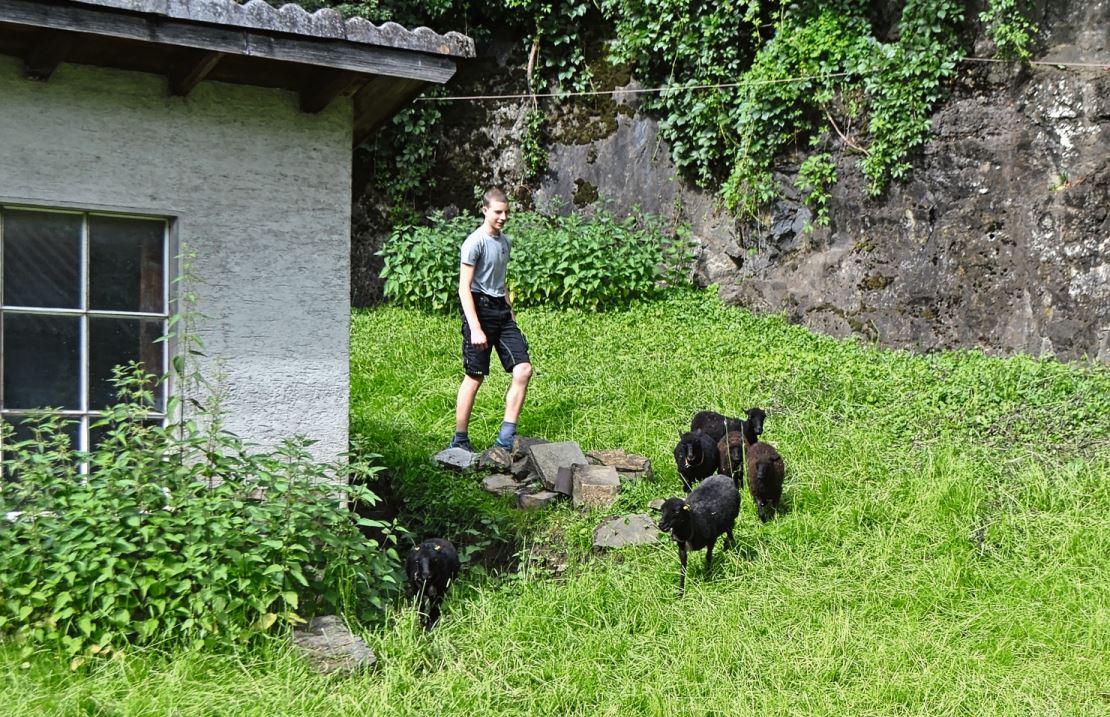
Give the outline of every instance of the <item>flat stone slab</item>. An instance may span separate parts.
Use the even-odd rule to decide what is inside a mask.
[[[641,545],[659,542],[659,531],[657,526],[650,516],[643,514],[636,514],[627,516],[611,516],[602,521],[593,532],[593,548],[600,550],[617,549],[633,545]]]
[[[519,491],[522,487],[520,483],[508,475],[500,474],[495,474],[485,477],[481,482],[481,487],[485,490],[495,495],[501,496],[513,494]]]
[[[556,483],[559,468],[587,464],[587,460],[577,442],[561,442],[559,443],[546,443],[529,445],[528,450],[533,466],[547,489],[553,489]]]
[[[472,469],[476,466],[479,457],[478,453],[471,452],[461,448],[448,448],[434,455],[432,459],[434,463],[447,468],[458,471],[464,471]]]
[[[371,668],[376,664],[377,658],[369,647],[358,637],[352,633],[337,615],[313,617],[307,625],[296,628],[293,633],[293,642],[296,647],[306,658],[314,670],[322,674],[351,674],[359,670]]]
[[[620,480],[616,469],[610,466],[594,465],[579,465],[574,468],[573,476],[572,499],[573,505],[577,508],[607,507],[615,501],[620,490]]]
[[[665,501],[665,499],[659,498],[660,499],[655,499],[649,502],[648,507],[650,510],[657,511],[661,511]]]
[[[555,503],[561,498],[560,494],[550,491],[543,490],[532,494],[522,493],[518,495],[518,507],[522,509],[530,509],[546,507]]]
[[[586,456],[599,464],[612,466],[622,472],[642,472],[650,470],[650,460],[646,457],[641,455],[628,453],[622,448],[589,451]]]

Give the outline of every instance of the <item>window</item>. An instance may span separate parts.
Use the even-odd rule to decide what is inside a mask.
[[[89,427],[116,398],[111,379],[114,366],[137,360],[147,372],[162,376],[167,370],[167,345],[157,340],[166,334],[168,315],[168,220],[159,218],[0,206],[0,417],[14,427],[17,440],[31,435],[23,423],[27,416],[47,409],[75,420],[69,431],[75,446],[88,450],[98,442],[98,430]],[[163,383],[157,389],[154,419],[164,420],[165,395]]]

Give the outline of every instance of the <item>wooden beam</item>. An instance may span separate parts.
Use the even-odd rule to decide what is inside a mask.
[[[300,108],[302,112],[313,114],[320,112],[325,108],[337,97],[348,91],[360,80],[359,76],[348,72],[338,71],[327,71],[317,74],[310,79],[300,93]]]
[[[452,58],[419,52],[337,40],[293,37],[246,28],[220,27],[150,15],[140,15],[97,6],[80,6],[56,4],[39,0],[0,0],[0,22],[48,28],[178,47],[186,47],[214,52],[347,70],[355,72],[441,83],[446,82],[455,73],[456,63]]]
[[[366,141],[379,127],[405,107],[431,83],[412,80],[382,77],[374,77],[354,97],[355,119],[353,133],[353,142],[356,147]]]
[[[172,70],[169,76],[170,91],[173,96],[187,96],[215,67],[225,53],[208,51],[200,51],[190,55],[188,59]]]
[[[76,40],[76,35],[70,32],[49,30],[43,33],[30,51],[25,59],[24,75],[29,79],[47,81],[67,55]]]

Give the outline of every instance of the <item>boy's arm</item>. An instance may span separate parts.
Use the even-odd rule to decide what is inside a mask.
[[[475,266],[461,263],[459,278],[459,297],[464,316],[471,333],[470,339],[471,345],[480,350],[485,348],[487,344],[487,339],[480,325],[471,288],[475,273]]]

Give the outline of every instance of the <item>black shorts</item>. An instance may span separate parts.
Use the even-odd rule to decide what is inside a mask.
[[[482,350],[475,349],[470,340],[470,331],[465,315],[460,311],[461,320],[463,368],[468,375],[477,376],[484,376],[489,374],[491,352],[495,347],[505,372],[511,372],[515,365],[530,362],[527,341],[514,320],[508,303],[504,297],[494,297],[479,293],[473,293],[479,323],[487,338],[487,347]]]

